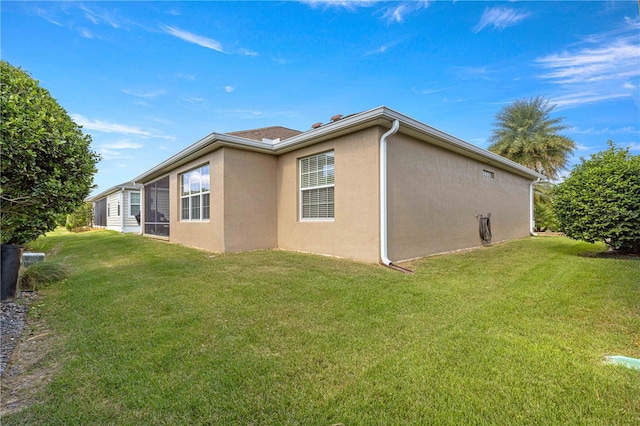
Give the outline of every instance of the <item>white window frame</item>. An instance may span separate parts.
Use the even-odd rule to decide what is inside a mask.
[[[332,150],[301,158],[298,161],[299,195],[299,220],[306,222],[332,222],[335,218],[335,160],[334,151]],[[333,206],[332,211],[333,215],[329,217],[305,217],[304,195],[308,192],[320,190],[327,188],[333,188]],[[309,183],[305,186],[304,174],[311,175],[320,171],[319,169],[308,170],[305,174],[303,163],[321,157],[331,157],[331,167],[325,169],[325,173],[326,177],[330,176],[330,180],[322,177],[311,180],[319,180],[319,182]],[[324,161],[326,168],[328,165],[328,161]],[[326,173],[329,169],[332,173]]]
[[[132,205],[138,205],[139,209],[138,211],[140,215],[141,214],[142,204],[142,196],[141,192],[131,191],[128,194],[128,217],[131,218],[135,217],[137,215],[132,214],[132,210],[131,209]],[[139,199],[138,203],[132,203],[132,195],[138,195]]]
[[[209,222],[211,214],[211,199],[210,164],[207,163],[184,172],[179,175],[179,190],[180,200],[179,204],[180,218],[180,222]],[[204,201],[206,197],[209,201],[208,208],[208,217],[204,217]],[[199,217],[193,219],[195,206],[193,204],[197,198],[198,205]],[[197,191],[191,187],[197,182],[191,180],[198,176]],[[185,212],[183,205],[186,200],[187,206],[188,217],[183,216]],[[190,190],[185,193],[185,182]],[[206,175],[206,180],[202,177]]]

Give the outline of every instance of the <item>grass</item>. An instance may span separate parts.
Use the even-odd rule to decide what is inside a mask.
[[[23,269],[22,273],[20,274],[19,283],[21,290],[34,291],[42,289],[43,287],[68,278],[69,272],[65,265],[46,261],[35,263]]]
[[[54,332],[62,336],[65,346],[56,353],[62,366],[36,405],[2,419],[4,424],[185,424],[361,425],[436,424],[553,424],[628,425],[640,423],[640,372],[602,363],[603,355],[623,355],[640,358],[640,261],[577,256],[584,252],[605,250],[603,246],[586,244],[559,237],[529,238],[462,253],[433,257],[411,263],[415,275],[405,275],[383,267],[318,256],[276,251],[218,255],[140,237],[105,231],[74,235],[59,231],[34,243],[71,270],[71,278],[43,289],[42,314]]]

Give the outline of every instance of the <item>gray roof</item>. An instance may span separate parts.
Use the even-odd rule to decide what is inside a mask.
[[[284,140],[302,133],[301,131],[296,130],[280,126],[271,126],[262,128],[239,131],[229,132],[227,134],[241,137],[253,140],[261,141],[264,139],[275,140],[277,139]]]
[[[147,183],[169,172],[173,169],[196,159],[207,153],[226,146],[241,149],[277,155],[315,144],[373,126],[379,126],[390,129],[395,120],[399,121],[399,132],[459,154],[474,159],[532,180],[540,179],[545,180],[544,176],[528,168],[494,153],[471,144],[398,112],[385,106],[381,106],[370,110],[345,116],[282,140],[267,138],[260,140],[239,136],[245,132],[223,133],[211,133],[134,179],[133,182]]]

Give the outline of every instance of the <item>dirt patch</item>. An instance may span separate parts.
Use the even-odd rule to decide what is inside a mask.
[[[8,308],[3,303],[3,340],[2,345],[3,359],[7,353],[6,365],[2,372],[0,382],[1,392],[0,417],[19,411],[38,402],[38,398],[55,373],[59,364],[53,355],[57,340],[53,333],[49,329],[45,321],[37,315],[26,316],[28,308],[37,308],[40,298],[36,293],[24,293],[16,305],[27,306],[24,310],[20,309]],[[5,324],[9,324],[7,331],[13,334],[14,342],[4,340]],[[19,335],[15,336],[19,321],[23,322]],[[14,346],[8,354],[9,346]]]

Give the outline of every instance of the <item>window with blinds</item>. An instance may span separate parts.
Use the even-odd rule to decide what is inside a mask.
[[[180,175],[181,189],[181,221],[201,221],[210,219],[210,166],[207,164]]]
[[[334,151],[323,153],[300,159],[300,216],[302,220],[326,220],[334,218]]]

